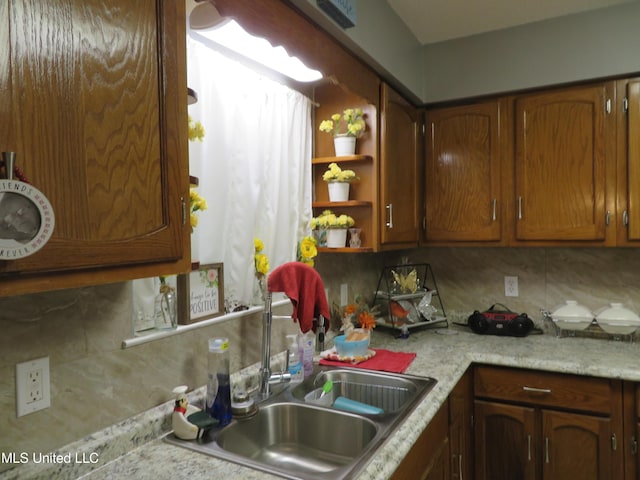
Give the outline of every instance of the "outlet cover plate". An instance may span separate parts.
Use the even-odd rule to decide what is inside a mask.
[[[50,407],[50,386],[49,357],[42,358],[16,364],[16,397],[17,417],[19,417]]]
[[[519,297],[518,280],[518,276],[504,276],[505,294],[506,297]]]
[[[349,295],[349,291],[348,284],[345,283],[340,285],[340,306],[346,306],[348,303]]]

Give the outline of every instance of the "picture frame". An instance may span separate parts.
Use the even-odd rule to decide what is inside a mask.
[[[177,283],[178,297],[178,324],[186,325],[223,315],[224,311],[224,286],[223,263],[213,263],[200,266],[188,274],[178,275]]]

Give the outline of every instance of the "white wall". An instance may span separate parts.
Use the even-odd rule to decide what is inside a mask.
[[[422,46],[385,0],[352,0],[356,7],[356,26],[343,30],[317,7],[316,0],[287,0],[332,35],[348,49],[375,69],[381,77],[416,102],[420,102],[425,96],[424,72],[422,57]]]
[[[357,26],[346,30],[340,29],[322,12],[317,9],[315,0],[289,0],[359,56],[369,62],[382,77],[398,88],[397,82],[419,102],[429,103],[602,77],[640,72],[640,1],[534,23],[519,27],[423,46],[419,43],[400,19],[384,0],[356,0]]]
[[[640,1],[628,4],[567,16],[523,26],[425,46],[423,61],[426,70],[423,100],[430,102],[461,98],[616,75],[640,72]]]

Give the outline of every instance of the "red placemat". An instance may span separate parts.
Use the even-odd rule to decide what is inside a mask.
[[[345,366],[396,373],[404,373],[416,356],[416,353],[396,352],[384,349],[373,349],[376,353],[374,357],[356,364],[346,362],[329,360],[324,358],[320,359],[319,364],[333,366]]]

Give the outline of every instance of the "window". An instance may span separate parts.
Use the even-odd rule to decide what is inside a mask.
[[[263,241],[272,269],[285,262],[294,260],[298,241],[310,232],[308,226],[311,216],[311,162],[312,138],[311,101],[300,93],[254,72],[255,71],[188,37],[188,85],[198,92],[199,101],[189,107],[189,116],[203,124],[206,132],[203,142],[190,142],[190,173],[199,178],[198,193],[206,199],[209,208],[199,215],[199,222],[192,235],[193,258],[203,263],[223,262],[225,274],[225,297],[245,303],[252,301],[254,280],[253,240],[256,236]]]

